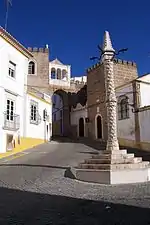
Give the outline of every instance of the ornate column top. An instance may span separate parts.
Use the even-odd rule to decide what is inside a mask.
[[[108,30],[107,32],[106,30],[104,34],[103,45],[103,49],[104,53],[105,51],[110,52],[108,51],[112,52],[116,52],[115,51],[112,46],[112,44]]]

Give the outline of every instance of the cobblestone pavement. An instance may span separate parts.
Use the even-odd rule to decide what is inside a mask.
[[[143,225],[150,224],[150,183],[113,186],[109,186],[85,183],[74,180],[76,179],[67,178],[70,172],[69,167],[75,165],[86,157],[88,158],[93,152],[93,149],[82,144],[78,143],[59,143],[54,142],[42,145],[31,150],[30,149],[19,155],[0,160],[0,224],[31,225],[47,225],[51,224],[56,225],[58,224],[63,225],[108,225],[112,224],[117,225],[121,224],[128,225]]]

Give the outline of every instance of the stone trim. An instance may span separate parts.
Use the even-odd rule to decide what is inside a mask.
[[[137,84],[136,80],[132,83],[133,91],[133,103],[135,112],[134,112],[135,128],[135,137],[136,145],[140,145],[137,143],[140,143],[140,124],[139,119],[138,110],[140,106],[140,87],[138,83]]]
[[[98,140],[103,140],[104,138],[103,124],[103,118],[101,114],[99,113],[98,112],[95,116],[95,139]],[[102,134],[102,138],[100,139],[97,138],[97,117],[100,116],[101,118]]]

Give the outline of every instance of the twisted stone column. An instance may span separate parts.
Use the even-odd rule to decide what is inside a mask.
[[[115,93],[114,75],[113,70],[113,61],[111,60],[113,55],[109,55],[109,53],[108,51],[108,56],[105,52],[103,63],[104,63],[105,83],[106,95],[107,116],[108,130],[108,137],[106,150],[111,150],[109,151],[115,150],[119,150],[119,146],[117,136],[117,120],[116,116],[117,110],[117,99]]]

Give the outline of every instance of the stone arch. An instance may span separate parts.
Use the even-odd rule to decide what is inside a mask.
[[[67,79],[67,70],[63,69],[62,72],[62,79]]]
[[[37,65],[35,61],[31,60],[30,62],[29,60],[28,69],[28,75],[35,75],[37,72]]]
[[[51,79],[56,79],[56,70],[53,66],[53,68],[51,68]]]
[[[95,135],[96,139],[103,139],[103,120],[101,114],[97,114],[95,117]]]
[[[57,72],[57,79],[61,80],[62,76],[61,68],[60,70],[58,67]]]
[[[70,136],[71,132],[70,125],[70,111],[69,98],[68,93],[63,90],[59,89],[57,90],[52,94],[60,95],[59,96],[61,97],[63,104],[63,106],[61,110],[62,110],[62,123],[63,129],[62,136]]]

